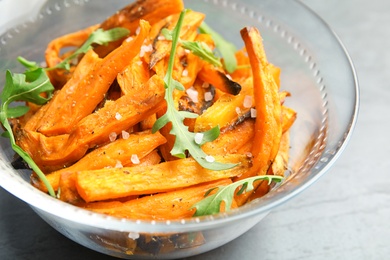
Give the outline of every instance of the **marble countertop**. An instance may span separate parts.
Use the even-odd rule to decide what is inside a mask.
[[[388,99],[390,99],[390,27],[390,0],[342,0],[302,0],[311,8],[321,16],[337,33],[345,45],[355,65],[360,83],[361,101],[359,120],[350,143],[334,166],[317,182],[294,199],[272,211],[267,217],[244,235],[224,246],[202,255],[189,258],[193,260],[200,259],[316,259],[388,259],[390,252],[390,178],[386,177],[390,168],[390,138],[386,136],[390,131]],[[77,244],[64,237],[44,222],[24,203],[0,188],[0,259],[112,259],[92,251]]]

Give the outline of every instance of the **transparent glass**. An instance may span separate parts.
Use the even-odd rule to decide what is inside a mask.
[[[356,75],[350,59],[343,45],[331,29],[315,14],[298,1],[284,0],[248,0],[244,1],[212,0],[185,1],[186,7],[206,13],[206,22],[239,47],[244,46],[238,31],[245,26],[257,26],[264,37],[264,43],[269,60],[282,69],[281,81],[283,89],[292,93],[286,104],[298,111],[298,118],[291,130],[291,155],[289,166],[291,174],[287,180],[265,196],[231,212],[205,217],[163,222],[119,219],[90,212],[56,200],[32,187],[29,183],[29,173],[15,170],[10,165],[13,153],[6,138],[1,138],[0,159],[0,185],[11,193],[28,203],[43,219],[60,232],[74,241],[99,252],[123,258],[134,259],[147,259],[151,258],[170,259],[185,257],[202,253],[220,246],[238,237],[259,222],[269,211],[298,194],[311,185],[332,166],[350,139],[357,117],[359,101],[359,93]],[[4,34],[0,38],[0,86],[4,85],[4,70],[23,71],[16,61],[17,55],[32,60],[42,60],[46,44],[55,37],[100,22],[120,8],[128,4],[129,0],[116,0],[107,4],[106,0],[82,1],[72,1],[56,0],[46,2],[37,19],[20,25]]]

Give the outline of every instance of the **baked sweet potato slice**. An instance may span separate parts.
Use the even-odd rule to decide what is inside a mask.
[[[253,86],[255,106],[257,113],[255,127],[255,133],[253,143],[255,144],[252,149],[252,154],[254,157],[254,163],[249,175],[262,175],[266,174],[278,151],[282,133],[281,114],[281,106],[278,91],[279,88],[275,81],[265,54],[261,36],[258,30],[253,27],[246,27],[241,30],[241,35],[244,41],[251,65],[253,78]],[[246,173],[242,178],[248,175]]]
[[[183,22],[182,28],[180,32],[180,39],[192,41],[196,38],[197,34],[197,29],[203,21],[205,17],[205,14],[193,11],[188,11],[185,16]],[[160,32],[155,39],[152,39],[153,49],[154,50],[150,57],[149,66],[151,68],[153,68],[155,64],[166,57],[170,52],[172,44],[171,40],[160,39],[164,36]],[[171,31],[176,25],[179,17],[179,14],[170,16],[166,19],[165,23],[159,24],[160,28],[162,25],[161,29],[166,28]]]
[[[48,45],[45,52],[45,58],[48,69],[54,67],[59,63],[63,61],[66,57],[66,54],[61,54],[61,50],[65,48],[73,47],[76,49],[82,45],[88,38],[92,32],[96,30],[100,25],[94,25],[76,32],[70,33],[59,37],[51,41]],[[46,71],[50,79],[52,84],[58,89],[62,88],[63,85],[72,77],[75,66],[71,66],[71,70],[69,71],[59,69],[52,70]]]
[[[83,118],[93,112],[96,107],[103,99],[105,94],[116,78],[118,73],[122,71],[139,52],[142,45],[149,32],[150,28],[149,22],[141,21],[140,26],[141,30],[137,37],[131,41],[124,41],[122,45],[116,49],[103,59],[98,61],[92,66],[93,68],[78,81],[75,82],[71,80],[64,86],[58,94],[53,97],[47,105],[45,113],[36,129],[47,136],[65,134],[70,133],[75,125]]]
[[[225,186],[232,183],[230,179],[223,179],[220,180],[196,185],[186,188],[139,198],[122,202],[118,201],[102,202],[86,203],[83,208],[99,213],[105,214],[120,218],[152,220],[174,220],[192,217],[196,209],[190,210],[191,206],[204,198],[204,194],[209,190],[218,186]],[[223,212],[224,205],[221,205],[221,212]],[[233,207],[237,207],[233,200]]]
[[[226,93],[222,95],[207,110],[197,118],[196,117],[194,132],[203,132],[208,130],[218,125],[221,129],[233,125],[251,109],[254,104],[253,97],[253,92],[252,81],[253,80],[249,79],[243,84],[243,88],[239,94],[235,96]]]
[[[237,176],[247,171],[251,165],[251,158],[245,155],[232,154],[223,156],[215,156],[215,161],[222,162],[237,163],[238,165],[232,169],[216,171],[209,170],[202,167],[192,158],[186,158],[168,162],[164,162],[157,165],[138,167],[127,167],[119,169],[106,169],[90,171],[81,171],[77,173],[77,179],[76,184],[79,195],[87,202],[97,201],[125,197],[132,195],[143,195],[169,191],[194,185],[201,183]]]
[[[153,25],[168,16],[173,14],[180,13],[184,8],[184,3],[180,0],[138,0],[134,2],[123,8],[111,16],[101,23],[100,27],[105,30],[110,29],[117,27],[123,27],[128,29],[133,34],[135,34],[138,28],[140,20],[144,20],[148,21],[152,25]],[[100,57],[103,57],[122,44],[120,39],[119,41],[113,42],[105,46],[102,45],[95,48],[96,53],[98,53]]]
[[[257,29],[253,27],[246,27],[241,30],[241,35],[245,44],[252,70],[254,98],[257,113],[255,125],[255,131],[252,148],[251,152],[254,158],[253,166],[249,171],[235,179],[238,180],[257,175],[263,175],[267,174],[278,152],[281,140],[282,133],[281,110],[280,98],[278,93],[279,87],[276,83],[272,71],[269,66],[265,53],[261,35]],[[239,206],[244,204],[247,200],[251,193],[245,193],[235,197]],[[262,181],[254,183],[255,187],[261,185]]]
[[[48,166],[55,166],[59,168],[71,165],[82,157],[86,153],[88,149],[110,142],[112,138],[120,134],[123,130],[127,130],[138,123],[145,118],[157,112],[165,102],[164,97],[165,90],[163,80],[157,76],[153,76],[143,88],[143,91],[139,91],[139,95],[135,98],[131,95],[125,95],[115,101],[107,102],[103,108],[87,116],[76,125],[70,134],[47,137],[34,131],[20,130],[18,141],[19,145],[27,152],[42,169]]]
[[[47,178],[50,182],[54,190],[57,190],[60,175],[64,172],[71,172],[83,170],[91,170],[107,168],[107,167],[111,168],[127,166],[131,166],[135,163],[141,163],[144,158],[160,145],[166,142],[165,138],[158,132],[153,135],[148,131],[140,133],[127,135],[127,133],[121,134],[126,136],[124,139],[123,137],[96,149],[87,154],[76,163],[68,167],[53,172],[47,175]],[[34,186],[42,190],[46,191],[43,183],[37,179],[33,181]],[[134,157],[133,162],[131,159],[133,155]]]

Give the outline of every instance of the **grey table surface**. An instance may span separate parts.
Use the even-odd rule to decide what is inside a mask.
[[[390,259],[390,178],[386,178],[390,168],[390,140],[387,136],[390,132],[390,121],[388,100],[390,99],[390,22],[390,1],[386,0],[326,0],[304,0],[304,2],[322,17],[340,37],[352,58],[359,77],[361,96],[361,106],[359,120],[352,139],[343,154],[329,172],[307,190],[289,202],[276,208],[262,221],[244,235],[224,246],[205,254],[187,259],[361,259]],[[0,259],[111,259],[110,257],[91,251],[65,238],[42,220],[24,203],[0,188]]]

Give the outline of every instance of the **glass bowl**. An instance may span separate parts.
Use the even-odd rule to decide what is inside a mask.
[[[263,197],[232,211],[211,216],[173,221],[151,221],[120,219],[95,213],[64,203],[41,192],[29,184],[29,172],[14,170],[10,163],[14,154],[6,138],[1,138],[0,159],[0,185],[14,195],[27,203],[48,223],[64,235],[80,244],[99,252],[118,257],[132,259],[147,259],[151,258],[172,259],[196,255],[216,248],[238,237],[256,224],[274,208],[298,194],[311,185],[330,168],[342,152],[350,139],[357,117],[359,101],[359,93],[356,75],[351,61],[343,45],[331,29],[314,13],[298,1],[284,0],[240,0],[204,0],[200,1],[185,1],[186,7],[206,13],[206,22],[239,47],[244,46],[238,31],[245,26],[256,26],[262,34],[268,58],[273,63],[282,69],[281,81],[283,89],[292,93],[286,104],[296,110],[299,115],[291,130],[291,145],[289,167],[290,174],[286,181]],[[128,0],[111,1],[109,5],[105,0],[84,1],[54,0],[46,3],[35,20],[24,23],[8,31],[0,37],[0,86],[4,86],[5,70],[9,69],[15,73],[23,70],[16,60],[16,56],[22,56],[30,60],[42,60],[47,43],[55,37],[100,22],[120,8],[128,4]]]

